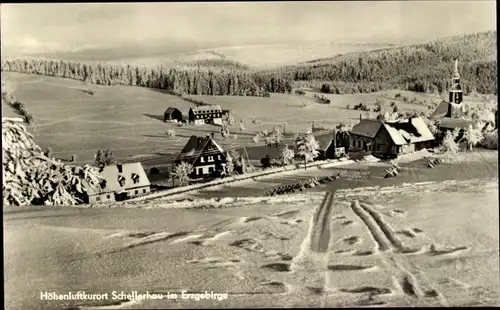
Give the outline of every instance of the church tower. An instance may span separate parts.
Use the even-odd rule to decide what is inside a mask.
[[[458,70],[458,61],[456,58],[454,66],[454,72],[452,78],[452,85],[449,91],[449,95],[448,108],[445,117],[454,117],[454,111],[460,109],[460,105],[463,100],[463,92],[461,88],[460,81],[460,76]]]
[[[453,73],[452,80],[452,86],[449,91],[449,101],[450,103],[459,104],[463,101],[463,94],[460,83],[460,76],[458,72],[458,60],[455,60],[454,75]]]

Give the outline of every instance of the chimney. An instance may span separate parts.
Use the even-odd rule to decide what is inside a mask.
[[[117,164],[118,172],[121,173],[123,172],[122,168],[122,164]]]

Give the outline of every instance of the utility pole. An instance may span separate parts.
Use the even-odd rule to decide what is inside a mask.
[[[334,155],[333,153],[333,159],[336,159],[337,158],[336,153],[337,146],[336,135],[336,131],[334,128],[333,133],[333,137],[332,142]],[[327,149],[326,151],[328,151]]]
[[[248,154],[246,148],[246,146],[244,146],[244,149],[246,160],[247,158],[246,165],[250,164],[249,163],[249,159]],[[245,166],[245,170],[246,172],[246,168]]]
[[[172,158],[171,163],[170,176],[172,180],[172,187],[175,187],[175,177],[173,173],[174,171],[174,161]]]

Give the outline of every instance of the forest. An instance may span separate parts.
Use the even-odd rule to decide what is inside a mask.
[[[287,79],[295,81],[294,86],[310,87],[327,92],[337,94],[362,93],[390,89],[397,89],[433,93],[446,91],[450,86],[454,59],[458,59],[459,70],[462,80],[462,87],[466,93],[473,91],[481,93],[497,94],[496,31],[450,37],[421,44],[416,44],[365,52],[352,53],[338,56],[328,59],[315,60],[279,69],[274,72]]]
[[[83,81],[87,83],[105,85],[128,85],[164,89],[175,94],[204,95],[259,96],[267,96],[269,92],[282,93],[290,93],[293,87],[312,87],[324,93],[342,94],[363,93],[392,89],[406,90],[439,94],[449,89],[454,66],[453,61],[457,58],[464,93],[476,92],[486,94],[497,94],[496,30],[482,33],[450,37],[421,44],[416,44],[365,52],[359,52],[340,55],[327,59],[320,59],[272,70],[253,71],[243,64],[226,59],[218,60],[203,60],[196,63],[170,68],[161,66],[151,67],[91,62],[78,62],[32,59],[2,60],[2,71],[11,71],[69,78]]]
[[[218,62],[208,61],[209,67],[198,66],[194,67],[184,66],[179,68],[151,67],[128,65],[122,65],[96,62],[88,63],[39,59],[20,59],[2,60],[2,71],[7,71],[60,77],[80,80],[88,84],[111,85],[120,85],[139,86],[166,90],[175,94],[206,95],[221,96],[225,95],[236,96],[266,96],[270,92],[280,93],[291,92],[291,83],[273,72],[258,73],[243,69],[232,62],[230,66],[226,66],[226,62],[220,62],[223,66],[217,67]]]

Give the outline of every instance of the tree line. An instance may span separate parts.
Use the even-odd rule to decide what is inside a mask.
[[[139,86],[166,90],[178,94],[203,95],[212,95],[219,96],[223,95],[238,96],[265,96],[270,92],[280,93],[291,92],[291,83],[278,74],[267,72],[262,73],[245,70],[238,70],[230,68],[218,68],[190,67],[168,68],[160,66],[152,67],[103,63],[88,63],[39,59],[19,59],[2,60],[2,71],[7,71],[67,78],[84,81],[85,83],[103,85],[122,85]]]
[[[275,71],[286,79],[290,79],[303,85],[320,89],[324,85],[325,92],[340,94],[371,92],[388,89],[398,89],[422,92],[444,92],[450,87],[454,58],[459,60],[459,69],[465,93],[473,92],[497,94],[496,43],[496,31],[475,34],[451,37],[422,44],[409,45],[395,48],[389,48],[372,51],[352,53],[279,69]]]

